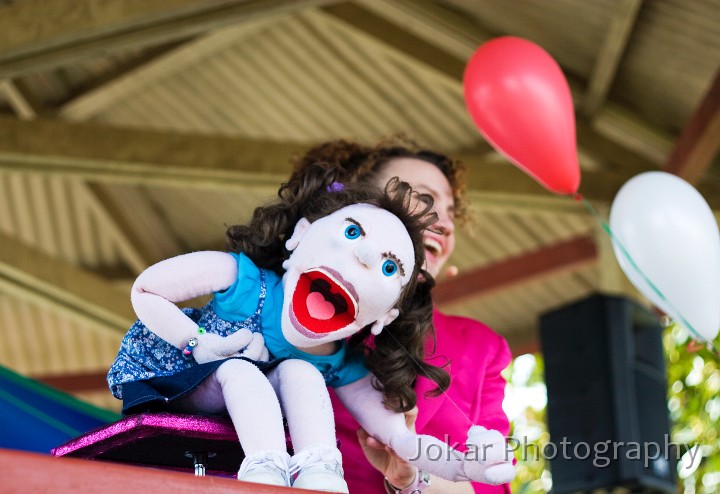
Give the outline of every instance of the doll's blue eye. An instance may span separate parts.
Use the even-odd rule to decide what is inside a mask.
[[[384,275],[387,276],[391,276],[397,272],[398,268],[396,262],[388,259],[383,263],[382,270]]]
[[[345,234],[346,238],[353,240],[359,238],[361,235],[361,230],[359,226],[354,224],[350,224],[352,225],[347,226],[345,230]]]

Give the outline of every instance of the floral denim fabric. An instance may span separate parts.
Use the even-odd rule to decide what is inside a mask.
[[[185,357],[182,351],[160,338],[145,326],[141,321],[137,320],[124,337],[117,357],[110,369],[107,378],[111,391],[116,398],[122,399],[122,384],[162,376],[170,376],[191,367],[198,365],[194,359]],[[260,269],[260,292],[257,309],[254,314],[244,321],[228,321],[221,318],[214,312],[212,300],[201,309],[193,308],[181,309],[185,314],[207,331],[223,336],[227,336],[241,329],[248,329],[254,332],[262,332],[262,310],[267,292],[264,271]]]

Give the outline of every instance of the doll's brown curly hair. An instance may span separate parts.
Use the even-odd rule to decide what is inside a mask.
[[[369,326],[350,339],[351,350],[364,352],[367,367],[377,378],[376,387],[383,391],[386,407],[396,411],[407,411],[414,407],[417,400],[413,385],[419,374],[433,379],[438,385],[438,393],[449,385],[449,376],[443,369],[424,362],[423,357],[425,339],[432,330],[432,304],[430,292],[435,280],[421,268],[424,262],[423,231],[437,220],[432,210],[432,196],[414,193],[409,185],[396,179],[390,181],[384,191],[365,183],[343,184],[342,190],[331,191],[327,189],[335,182],[340,182],[345,172],[339,165],[316,161],[292,175],[291,179],[279,188],[278,201],[256,208],[249,223],[245,225],[235,225],[228,228],[226,234],[229,251],[245,253],[258,267],[283,273],[282,263],[290,256],[284,242],[290,237],[297,222],[303,217],[312,222],[351,204],[366,203],[385,209],[399,218],[409,233],[414,248],[415,262],[413,273],[397,304],[400,315],[367,345]]]

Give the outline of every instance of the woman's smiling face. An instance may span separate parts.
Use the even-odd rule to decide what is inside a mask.
[[[428,230],[424,231],[424,240],[426,263],[425,269],[436,278],[453,251],[455,244],[454,227],[455,206],[452,188],[449,181],[440,169],[432,163],[416,158],[400,157],[391,159],[381,169],[378,174],[378,186],[383,187],[394,176],[410,184],[414,191],[428,194],[432,196],[434,200],[433,210],[438,214],[438,220],[432,227],[440,232],[436,233]]]

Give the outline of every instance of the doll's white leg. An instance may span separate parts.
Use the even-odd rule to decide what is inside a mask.
[[[289,471],[289,456],[287,452],[282,416],[279,403],[276,394],[267,378],[255,365],[243,360],[228,360],[221,365],[211,379],[216,381],[221,388],[227,410],[234,425],[246,456],[238,473],[238,479],[246,481],[286,486],[290,486]]]
[[[330,398],[323,376],[311,363],[297,359],[290,359],[280,363],[268,376],[279,397],[289,427],[295,454],[291,460],[291,471],[298,474],[292,485],[297,488],[348,493],[348,488],[343,476],[340,452],[337,448],[333,413]]]
[[[331,402],[323,376],[313,365],[305,361],[297,359],[290,359],[282,362],[268,374],[268,378],[279,398],[282,409],[287,420],[294,450],[298,452],[312,445],[324,445],[335,447],[336,441],[334,417]]]
[[[215,381],[221,389],[226,408],[230,416],[246,455],[261,450],[286,450],[286,444],[281,411],[277,397],[267,378],[255,365],[243,360],[233,359],[223,363],[208,381]]]

